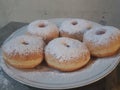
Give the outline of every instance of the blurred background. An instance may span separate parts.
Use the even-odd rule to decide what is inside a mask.
[[[119,21],[120,15],[120,9],[119,11],[120,0],[0,0],[0,27],[2,27],[7,24],[7,23],[12,21],[23,22],[29,22],[33,21],[37,19],[42,19],[59,18],[73,18],[73,17],[77,18],[81,18],[91,20],[97,22],[102,22],[108,25],[112,25],[117,27],[120,28],[120,19]]]

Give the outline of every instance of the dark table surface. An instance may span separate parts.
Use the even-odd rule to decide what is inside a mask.
[[[108,75],[104,78],[96,82],[86,86],[82,87],[74,88],[69,90],[120,90],[120,64],[119,64],[114,71],[113,71]],[[40,89],[32,87],[25,85],[22,84],[16,81],[11,78],[6,74],[5,74],[1,68],[0,69],[0,90],[43,90],[45,89]],[[8,36],[18,29],[24,26],[25,25],[27,25],[27,23],[15,22],[11,22],[7,24],[7,25],[0,29],[0,46],[1,46],[5,39],[9,37]]]

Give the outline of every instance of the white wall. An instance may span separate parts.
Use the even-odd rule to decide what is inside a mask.
[[[112,25],[115,26],[120,27],[120,10],[119,12],[120,6],[120,0],[5,0],[0,0],[0,2],[2,1],[2,6],[0,5],[0,13],[0,20],[1,18],[1,17],[5,19],[0,22],[0,25],[4,25],[1,22],[5,23],[6,21],[13,21],[26,22],[30,22],[37,19],[43,19],[56,18],[60,18],[75,17],[87,19],[92,20],[98,22],[101,20],[102,16],[105,16],[105,19],[108,25]],[[1,7],[4,7],[4,8],[1,9]],[[7,20],[6,19],[7,16]]]
[[[6,13],[5,7],[6,8],[4,5],[2,0],[0,0],[0,27],[4,26],[8,21],[8,15]]]

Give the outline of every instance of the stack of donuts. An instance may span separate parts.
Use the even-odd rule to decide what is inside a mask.
[[[70,19],[63,21],[61,25],[59,27],[54,23],[50,22],[47,20],[37,20],[30,23],[27,27],[26,33],[25,34],[12,39],[6,43],[2,46],[2,52],[3,58],[5,62],[13,66],[13,67],[25,69],[23,68],[33,68],[39,65],[41,65],[42,61],[46,60],[47,65],[55,69],[62,71],[73,71],[79,69],[84,66],[89,62],[91,57],[97,57],[99,58],[111,56],[117,53],[117,52],[120,48],[120,30],[112,26],[104,26],[87,20],[79,19]]]

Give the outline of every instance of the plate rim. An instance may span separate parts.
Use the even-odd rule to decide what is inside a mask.
[[[97,76],[82,84],[77,82],[78,83],[67,84],[69,85],[55,86],[53,88],[53,84],[52,86],[47,84],[46,85],[41,83],[42,84],[38,84],[34,82],[33,81],[32,86],[30,82],[29,84],[29,80],[25,79],[27,80],[20,79],[20,77],[14,74],[12,74],[8,72],[7,71],[5,68],[5,67],[7,67],[8,67],[4,61],[5,60],[1,59],[2,61],[0,62],[2,62],[1,66],[4,72],[9,76],[15,80],[23,84],[34,87],[38,88],[49,89],[67,89],[79,87],[85,86],[93,83],[103,78],[113,71],[119,63],[119,60],[114,63],[112,63],[109,67],[108,69],[108,66],[106,70],[103,70],[105,71],[99,74],[97,75],[99,76]],[[4,67],[4,65],[6,66]],[[107,73],[106,71],[107,69]],[[14,73],[13,71],[12,73]]]

